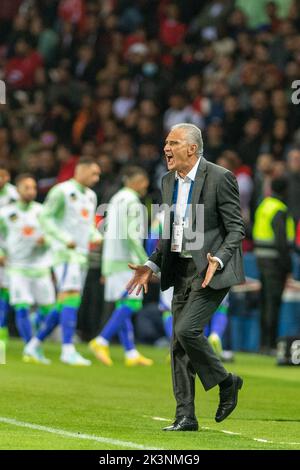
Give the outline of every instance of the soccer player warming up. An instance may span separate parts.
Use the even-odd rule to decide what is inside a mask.
[[[18,176],[16,183],[20,199],[0,210],[0,231],[1,237],[4,241],[4,253],[9,282],[10,302],[15,310],[17,330],[25,343],[23,358],[24,362],[33,362],[49,364],[49,360],[44,357],[42,350],[38,346],[32,354],[28,349],[28,345],[32,337],[32,330],[29,316],[31,307],[37,304],[41,316],[50,315],[55,306],[55,291],[50,272],[51,258],[49,247],[52,238],[46,236],[39,219],[42,209],[42,205],[34,201],[37,194],[37,187],[34,178],[29,174],[23,174]]]
[[[84,286],[87,270],[89,247],[90,242],[95,243],[101,243],[102,238],[95,226],[96,194],[89,188],[96,184],[100,176],[100,167],[94,160],[87,157],[81,157],[75,169],[74,178],[53,187],[48,194],[41,217],[42,226],[47,234],[55,239],[55,262],[54,271],[56,280],[58,296],[57,300],[58,310],[50,315],[30,345],[34,349],[47,337],[60,322],[62,331],[62,351],[60,359],[64,363],[75,366],[89,366],[91,361],[83,358],[75,348],[73,340],[77,322],[77,314],[81,301],[81,294]]]
[[[130,367],[139,365],[148,366],[152,365],[153,361],[143,356],[137,351],[134,341],[133,327],[131,318],[133,314],[140,310],[142,306],[142,292],[138,297],[134,294],[127,294],[126,285],[131,277],[131,272],[128,268],[128,262],[135,263],[143,263],[148,258],[143,247],[143,234],[140,229],[143,224],[141,220],[141,204],[139,197],[145,196],[149,183],[148,176],[142,168],[135,166],[130,166],[124,171],[123,176],[124,187],[115,194],[110,201],[105,222],[105,229],[102,262],[102,273],[105,277],[105,301],[115,302],[115,310],[99,335],[89,343],[90,348],[98,359],[107,366],[113,365],[110,355],[109,344],[113,336],[117,334],[125,352],[125,365]]]

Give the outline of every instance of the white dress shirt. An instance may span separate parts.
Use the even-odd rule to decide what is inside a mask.
[[[185,217],[185,213],[186,213],[189,194],[192,182],[194,182],[200,161],[201,156],[196,163],[187,175],[183,179],[176,170],[175,174],[175,178],[178,182],[178,186],[177,201],[175,201],[176,207],[175,205],[175,209],[174,220],[178,223],[182,223]]]
[[[177,223],[181,223],[184,220],[187,208],[188,199],[191,186],[191,183],[195,181],[195,179],[198,168],[200,162],[201,156],[200,156],[195,164],[188,174],[183,178],[179,175],[177,171],[175,173],[175,177],[178,181],[178,188],[177,199],[175,208],[174,219]],[[145,264],[155,273],[159,273],[160,269],[156,264],[149,260]],[[179,255],[181,257],[188,258],[192,257],[191,253],[186,251],[182,251]],[[213,257],[218,261],[220,265],[218,269],[222,269],[224,265],[222,261],[218,257]]]

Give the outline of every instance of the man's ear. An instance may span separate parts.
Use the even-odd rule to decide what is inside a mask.
[[[188,155],[191,156],[195,154],[197,150],[197,145],[195,144],[189,144],[188,147]]]

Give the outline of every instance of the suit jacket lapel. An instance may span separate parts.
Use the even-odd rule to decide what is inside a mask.
[[[175,178],[175,172],[170,172],[166,178],[165,183],[165,198],[164,202],[170,206],[172,205],[173,201],[173,197]]]
[[[207,173],[207,162],[203,156],[201,156],[201,158],[197,171],[193,187],[192,198],[191,202],[193,211],[193,222],[196,216],[196,207],[195,207],[199,202],[200,195],[204,184]]]
[[[163,203],[171,207],[173,202],[173,196],[175,180],[175,172],[169,172],[166,176],[164,180],[163,199]],[[170,251],[171,237],[172,230],[171,229],[173,221],[173,212],[171,212],[169,217],[165,217],[163,225],[163,231],[162,246],[164,251],[168,252]]]

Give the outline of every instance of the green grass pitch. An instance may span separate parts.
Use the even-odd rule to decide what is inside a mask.
[[[0,365],[0,449],[118,449],[123,450],[144,448],[172,450],[179,449],[300,449],[300,367],[276,367],[274,358],[238,353],[235,362],[228,367],[230,371],[241,375],[244,379],[244,385],[239,397],[239,405],[232,415],[220,424],[215,423],[214,417],[218,401],[218,389],[205,393],[198,381],[197,388],[196,407],[200,430],[195,433],[165,433],[160,430],[172,420],[175,406],[171,388],[170,366],[166,361],[167,350],[141,346],[141,352],[155,359],[155,364],[148,368],[126,368],[123,364],[122,349],[117,346],[112,347],[113,367],[107,368],[93,359],[93,365],[88,368],[75,368],[59,363],[59,345],[46,343],[45,352],[54,361],[51,366],[25,364],[21,362],[22,343],[17,340],[9,340],[6,365]],[[87,357],[93,357],[84,344],[77,348]]]

